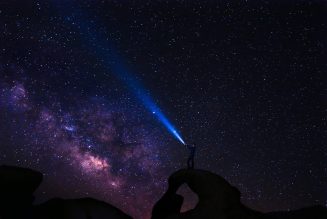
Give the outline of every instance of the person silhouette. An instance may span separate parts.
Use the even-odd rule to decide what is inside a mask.
[[[186,144],[186,146],[189,151],[189,156],[187,161],[187,165],[188,169],[194,169],[194,160],[196,148],[195,144]]]

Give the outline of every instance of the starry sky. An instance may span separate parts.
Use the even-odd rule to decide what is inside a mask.
[[[298,208],[310,205],[327,203],[327,98],[326,75],[327,5],[325,1],[280,0],[272,1],[259,0],[205,1],[188,0],[154,1],[143,0],[27,1],[0,1],[0,163],[32,168],[44,172],[44,181],[36,194],[38,203],[56,196],[71,198],[89,196],[112,203],[137,219],[149,218],[152,207],[166,189],[167,177],[176,170],[185,167],[188,151],[146,107],[131,88],[129,81],[136,81],[176,128],[186,141],[197,143],[196,167],[212,171],[224,177],[241,191],[243,203],[263,212]],[[196,199],[185,187],[181,192],[187,198],[184,210],[194,206]]]

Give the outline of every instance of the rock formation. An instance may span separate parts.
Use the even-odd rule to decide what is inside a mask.
[[[327,209],[321,206],[287,212],[277,212],[265,214],[251,209],[242,204],[240,200],[240,194],[239,190],[231,185],[223,178],[213,173],[202,170],[184,169],[176,172],[171,175],[168,181],[168,189],[162,197],[154,206],[152,212],[152,219],[313,219],[320,219],[327,218]],[[193,192],[198,195],[199,200],[195,208],[183,213],[180,212],[183,201],[183,197],[175,193],[182,184],[186,183]]]
[[[8,166],[0,166],[0,219],[130,219],[132,218],[117,208],[107,203],[90,198],[72,199],[64,200],[66,199],[55,198],[39,205],[33,205],[33,201],[34,199],[33,194],[42,181],[42,174],[32,170],[23,168]]]
[[[208,171],[201,170],[183,169],[185,170],[180,170],[171,175],[168,181],[169,185],[167,192],[163,196],[156,204],[153,209],[152,215],[152,219],[172,219],[183,218],[187,219],[204,218],[219,218],[224,219],[231,218],[259,218],[263,215],[246,207],[240,202],[240,193],[237,188],[233,187],[225,180],[221,177]],[[184,213],[180,213],[183,199],[176,194],[179,187],[185,183],[188,185],[192,191],[198,195],[199,201],[195,208]]]
[[[204,170],[184,169],[176,172],[171,175],[168,180],[169,186],[166,192],[153,208],[152,213],[152,219],[314,219],[327,219],[327,209],[321,206],[314,206],[293,211],[264,213],[255,211],[243,205],[240,200],[240,194],[239,190],[231,185],[223,178],[213,173]],[[8,166],[0,166],[0,219],[131,219],[131,217],[112,205],[92,198],[68,199],[55,198],[39,205],[33,205],[33,194],[42,181],[42,174],[36,171],[23,168]],[[183,197],[175,193],[183,183],[188,185],[191,190],[198,195],[199,200],[195,208],[183,213],[180,212],[183,202]]]

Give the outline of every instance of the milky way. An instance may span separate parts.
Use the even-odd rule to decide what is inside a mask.
[[[159,191],[163,189],[165,180],[165,174],[162,170],[161,151],[161,144],[157,136],[156,130],[152,130],[148,127],[144,126],[144,122],[134,116],[129,116],[130,113],[121,109],[112,109],[108,106],[96,100],[87,100],[80,106],[69,110],[60,108],[60,103],[53,103],[49,106],[36,104],[33,97],[21,82],[14,81],[9,84],[1,82],[1,113],[10,117],[9,122],[1,121],[7,125],[7,131],[17,133],[9,141],[14,145],[24,145],[24,147],[5,149],[16,152],[12,156],[21,165],[33,166],[40,168],[44,165],[55,172],[55,176],[63,179],[62,184],[68,183],[66,179],[71,171],[77,179],[81,177],[83,181],[90,181],[82,185],[85,194],[92,191],[101,193],[106,200],[110,197],[116,197],[111,202],[135,215],[144,215],[144,211],[150,207],[155,198],[152,191]],[[46,175],[54,173],[47,171]],[[76,189],[82,186],[77,185]],[[71,184],[66,186],[75,186]]]
[[[167,117],[187,142],[196,142],[197,148],[194,167],[208,170],[221,175],[241,191],[243,203],[257,210],[266,211],[293,209],[316,204],[326,205],[327,195],[327,157],[326,140],[327,132],[326,69],[327,9],[325,1],[309,1],[283,0],[269,1],[186,1],[182,0],[160,1],[73,0],[63,7],[57,7],[53,1],[19,1],[13,0],[0,2],[0,164],[16,165],[35,169],[44,173],[44,180],[40,188],[36,191],[37,203],[56,197],[76,198],[88,196],[111,203],[137,219],[149,218],[153,204],[158,200],[165,190],[168,176],[174,171],[184,167],[188,151],[156,119],[157,114],[153,114],[135,93],[135,89],[128,82],[136,82],[142,84],[143,91]],[[184,210],[194,206],[197,199],[184,189],[187,201]],[[117,69],[122,63],[134,77],[125,78],[126,74],[117,75]],[[118,63],[111,53],[117,54],[123,61]],[[105,46],[108,41],[115,49]],[[90,26],[95,29],[87,31]]]

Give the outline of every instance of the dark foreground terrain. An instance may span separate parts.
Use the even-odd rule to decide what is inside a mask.
[[[292,211],[282,212],[262,213],[251,209],[243,205],[240,201],[240,192],[221,177],[208,171],[200,170],[179,170],[171,175],[169,179],[169,186],[166,192],[153,208],[152,215],[152,219],[213,219],[319,219],[327,219],[327,209],[321,206],[314,206]],[[34,198],[33,194],[42,181],[42,174],[33,170],[23,168],[8,166],[0,166],[0,219],[14,218],[35,219],[128,219],[132,218],[117,208],[107,203],[90,198],[72,199],[67,199],[55,198],[39,205],[33,205]],[[199,199],[197,206],[193,209],[183,213],[179,213],[183,202],[183,197],[176,193],[179,187],[185,183],[198,195]]]

